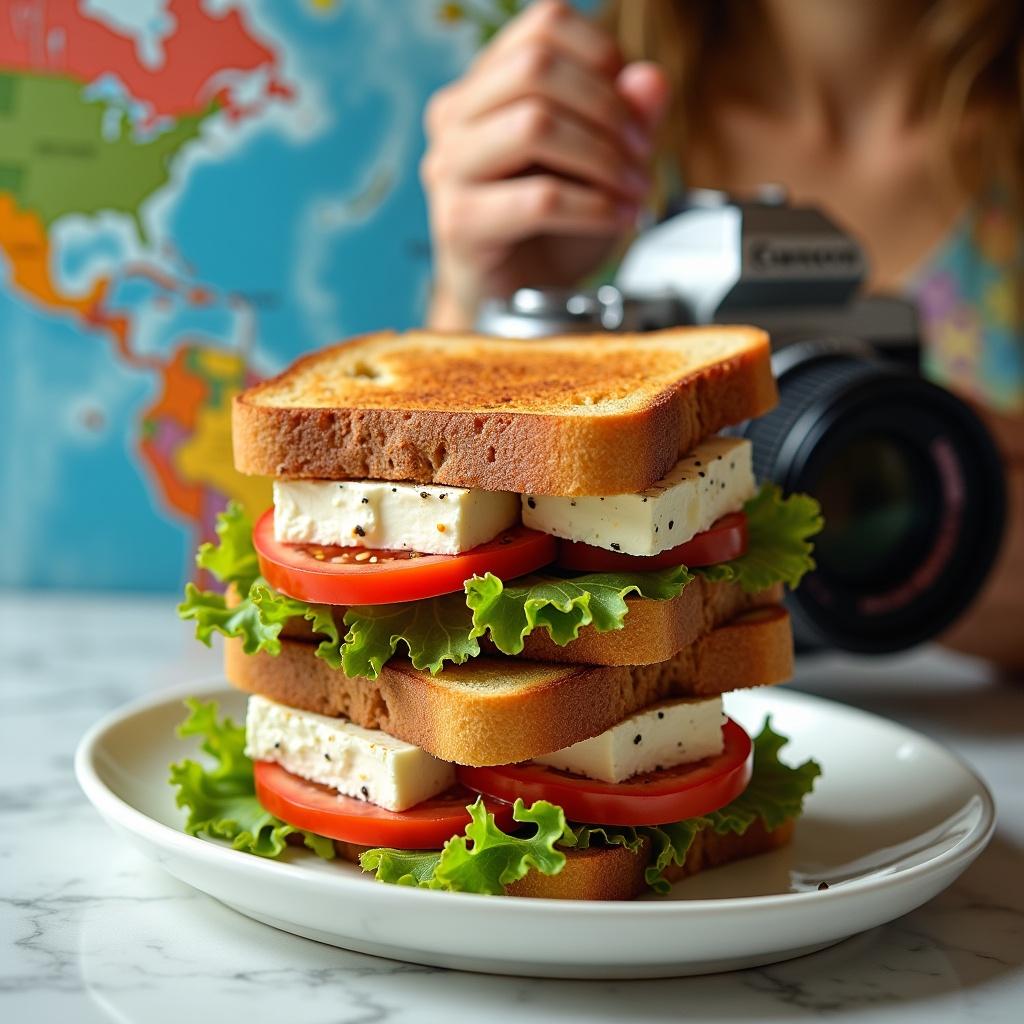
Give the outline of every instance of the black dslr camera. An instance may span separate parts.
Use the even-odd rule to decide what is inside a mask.
[[[789,599],[797,640],[802,647],[832,646],[870,654],[900,650],[938,635],[964,611],[988,576],[1002,540],[1005,512],[1005,485],[999,455],[984,426],[968,406],[920,376],[916,310],[904,300],[860,295],[867,265],[861,247],[817,209],[792,207],[770,194],[761,202],[734,202],[719,193],[700,193],[685,210],[644,233],[626,255],[615,285],[585,293],[522,288],[507,301],[493,301],[484,306],[478,325],[483,332],[523,338],[597,330],[648,330],[682,324],[755,324],[770,332],[781,401],[771,413],[733,431],[752,440],[756,476],[778,482],[786,492],[807,491],[820,500],[827,525],[816,541],[817,568]]]

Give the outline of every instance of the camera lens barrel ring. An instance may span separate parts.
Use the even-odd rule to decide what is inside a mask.
[[[822,499],[827,526],[817,545],[818,568],[789,599],[798,641],[803,646],[833,645],[854,651],[880,653],[902,649],[937,636],[961,614],[984,583],[999,549],[1005,517],[1005,489],[999,456],[985,428],[969,408],[945,390],[881,361],[830,352],[790,365],[779,377],[780,403],[772,413],[747,425],[744,433],[753,443],[755,471],[759,478],[776,480],[786,491],[808,491]]]

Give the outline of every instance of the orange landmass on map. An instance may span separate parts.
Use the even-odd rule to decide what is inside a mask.
[[[0,5],[0,65],[11,70],[45,71],[68,75],[88,84],[105,74],[115,74],[132,97],[150,106],[152,118],[199,113],[216,95],[223,101],[230,116],[238,116],[247,110],[220,76],[225,70],[249,72],[264,70],[268,76],[263,96],[291,98],[293,90],[278,77],[276,53],[250,33],[239,10],[229,10],[219,17],[196,0],[171,0],[166,13],[174,25],[169,35],[162,39],[163,59],[155,68],[141,63],[134,39],[82,12],[73,0],[45,3],[34,0],[11,0]]]
[[[141,452],[157,479],[163,495],[171,507],[201,525],[209,525],[228,497],[241,501],[254,517],[271,503],[269,480],[243,476],[234,469],[231,448],[231,406],[233,397],[251,381],[242,353],[221,351],[196,341],[183,343],[162,370],[160,395],[144,414]]]
[[[192,348],[182,345],[163,369],[160,395],[147,412],[147,417],[154,420],[163,417],[172,421],[190,433],[196,425],[197,411],[207,399],[210,393],[210,384],[192,368]]]
[[[98,280],[88,295],[72,296],[59,291],[53,281],[50,271],[50,244],[43,223],[36,213],[18,208],[10,194],[0,192],[0,247],[9,260],[12,281],[22,292],[38,301],[50,310],[66,310],[91,320],[99,306],[108,285],[107,280]]]
[[[53,279],[50,268],[51,246],[44,224],[35,212],[19,208],[10,193],[0,192],[0,249],[7,257],[10,267],[11,281],[22,294],[38,303],[48,311],[65,311],[80,318],[86,325],[106,332],[112,336],[120,354],[127,364],[148,369],[159,369],[163,365],[158,359],[141,356],[133,352],[129,340],[130,323],[125,316],[106,312],[103,303],[110,285],[107,279],[98,279],[86,295],[71,295],[59,289]]]

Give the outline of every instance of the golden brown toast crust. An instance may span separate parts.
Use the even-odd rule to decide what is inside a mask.
[[[580,851],[567,851],[567,864],[560,874],[550,877],[533,870],[519,881],[505,888],[508,895],[562,899],[626,900],[635,898],[647,890],[645,871],[651,855],[645,850],[635,855],[622,847],[603,847]],[[794,831],[795,821],[787,821],[773,831],[768,831],[758,819],[741,836],[733,833],[721,835],[710,829],[702,829],[696,835],[683,866],[670,866],[664,874],[671,883],[704,870],[780,848],[790,842]]]
[[[650,852],[646,847],[635,855],[620,845],[566,851],[566,865],[558,875],[548,876],[532,870],[522,879],[506,887],[508,896],[578,900],[630,900],[646,892],[645,870],[650,860]],[[733,833],[721,835],[708,828],[698,832],[682,866],[670,865],[664,876],[673,883],[706,870],[783,847],[791,841],[796,820],[789,820],[770,832],[758,819],[741,836]],[[354,864],[368,847],[336,842],[336,852]]]
[[[426,332],[368,335],[302,358],[284,373],[237,396],[233,408],[234,465],[243,473],[268,476],[334,479],[363,478],[413,481],[529,493],[570,495],[627,493],[652,485],[693,445],[724,427],[767,412],[777,400],[767,335],[753,327],[679,328],[639,335],[602,334],[528,342]]]
[[[677,598],[662,601],[640,598],[627,598],[629,610],[621,630],[599,632],[592,625],[582,629],[577,639],[564,646],[557,645],[544,630],[538,629],[525,638],[522,657],[532,660],[591,665],[634,665],[655,664],[667,660],[714,628],[749,610],[781,603],[783,596],[782,584],[754,594],[747,594],[739,585],[732,583],[710,583],[698,575]],[[311,641],[320,639],[306,619],[297,618],[286,621],[280,634],[283,638]],[[346,608],[337,607],[334,617],[341,636],[348,630],[343,621]],[[229,603],[237,603],[237,594],[229,591]],[[485,648],[497,655],[496,650],[483,641]]]
[[[564,646],[557,645],[543,629],[534,630],[524,641],[523,657],[535,660],[600,665],[640,665],[655,664],[669,659],[715,628],[752,609],[777,605],[783,600],[783,589],[781,585],[753,594],[747,594],[739,585],[732,583],[709,583],[699,575],[676,598],[664,601],[639,598],[628,599],[629,610],[621,630],[599,632],[592,626],[585,627],[575,640]]]
[[[708,696],[740,688],[784,682],[792,673],[792,638],[788,614],[779,606],[751,610],[691,644],[673,658],[659,664],[640,666],[581,666],[534,662],[521,658],[478,658],[460,666],[448,666],[435,678],[399,658],[386,663],[377,681],[348,677],[316,657],[311,643],[284,639],[280,655],[245,655],[238,639],[225,643],[225,669],[228,680],[239,688],[297,708],[333,716],[343,715],[366,728],[379,728],[446,760],[468,765],[504,764],[532,758],[597,734],[657,700],[686,696]]]

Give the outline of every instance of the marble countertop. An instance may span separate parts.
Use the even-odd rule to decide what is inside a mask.
[[[175,619],[170,598],[8,593],[0,595],[0,890],[0,1021],[62,1022],[301,1021],[305,1024],[516,1019],[572,1021],[804,1021],[821,1017],[861,1022],[1017,1021],[1024,1003],[1024,685],[995,681],[980,664],[931,650],[871,663],[829,656],[802,662],[796,685],[906,723],[954,748],[985,777],[999,802],[999,827],[991,846],[950,890],[910,915],[818,954],[775,966],[702,978],[633,982],[561,982],[474,975],[396,963],[321,945],[256,924],[170,877],[113,836],[79,791],[71,770],[76,741],[98,716],[140,695],[217,671],[216,655],[199,647]]]

